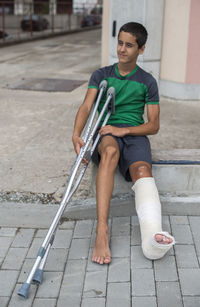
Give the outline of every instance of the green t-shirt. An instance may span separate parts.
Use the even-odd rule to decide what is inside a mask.
[[[108,84],[107,90],[110,86],[115,88],[115,114],[111,115],[107,123],[107,124],[111,125],[120,124],[126,124],[132,126],[136,126],[140,125],[144,123],[143,117],[145,104],[159,104],[159,97],[157,83],[154,77],[150,74],[146,72],[137,65],[135,69],[132,72],[125,76],[121,76],[118,70],[117,62],[116,64],[104,67],[97,70],[93,73],[90,79],[88,88],[94,88],[98,89],[99,85],[102,80],[106,80]],[[106,100],[106,95],[105,93],[98,108],[98,112],[100,112]],[[106,113],[103,118],[104,120]]]

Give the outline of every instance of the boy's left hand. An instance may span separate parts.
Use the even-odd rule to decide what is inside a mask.
[[[107,125],[103,127],[102,126],[99,132],[101,136],[107,134],[111,134],[115,136],[122,137],[126,135],[126,133],[127,129],[122,127],[122,128],[117,127],[109,125]]]

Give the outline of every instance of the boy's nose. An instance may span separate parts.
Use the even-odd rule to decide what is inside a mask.
[[[121,51],[124,51],[125,49],[125,45],[124,43],[121,47]]]

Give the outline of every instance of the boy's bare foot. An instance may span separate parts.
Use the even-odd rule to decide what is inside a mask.
[[[155,237],[155,239],[158,243],[163,244],[169,244],[173,242],[173,240],[172,239],[168,237],[163,234],[156,234]]]
[[[96,237],[95,247],[94,248],[92,257],[92,261],[101,264],[107,264],[111,262],[111,254],[109,246],[108,235],[106,231],[98,231]]]

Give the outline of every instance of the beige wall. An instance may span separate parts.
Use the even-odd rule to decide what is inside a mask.
[[[109,51],[110,33],[110,1],[106,0],[103,0],[103,11],[102,30],[102,44],[101,61],[101,65],[104,66],[108,65],[109,63],[109,55],[110,49]]]
[[[188,45],[187,60],[186,82],[186,83],[191,84],[200,84],[200,59],[199,55],[200,47],[200,38],[199,40],[200,32],[200,1],[198,0],[191,0],[190,18],[189,35]]]
[[[184,83],[185,81],[187,65],[187,54],[188,44],[189,30],[190,8],[190,4],[191,0],[166,0],[165,3],[164,24],[163,35],[163,40],[161,68],[161,79]]]

